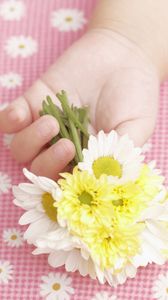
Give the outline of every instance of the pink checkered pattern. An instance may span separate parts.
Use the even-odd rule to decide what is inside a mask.
[[[49,20],[50,13],[59,8],[77,8],[84,11],[85,17],[88,19],[97,0],[25,0],[26,12],[24,18],[19,21],[6,21],[0,18],[1,37],[0,40],[0,74],[6,73],[12,71],[21,74],[24,80],[21,87],[9,90],[5,88],[0,87],[0,103],[12,101],[26,89],[68,46],[82,34],[83,30],[75,32],[60,32],[56,29],[51,27]],[[0,194],[0,261],[8,261],[12,264],[14,269],[13,278],[6,285],[0,282],[0,299],[3,300],[35,300],[44,299],[39,295],[40,288],[41,276],[46,275],[50,272],[65,272],[64,268],[60,268],[55,270],[48,266],[46,255],[36,256],[31,255],[32,247],[26,244],[18,248],[12,248],[4,242],[2,237],[4,229],[15,228],[20,228],[17,221],[23,212],[12,204],[12,193]],[[96,281],[86,278],[81,277],[78,273],[69,274],[73,280],[72,285],[75,290],[75,294],[69,298],[72,300],[91,300],[94,295],[100,291],[106,291],[110,294],[115,294],[119,300],[153,300],[151,288],[159,273],[165,273],[168,269],[168,265],[161,266],[149,265],[148,267],[139,269],[138,273],[135,279],[129,279],[125,284],[114,289],[107,285],[101,285]],[[162,169],[164,175],[168,178],[168,112],[168,82],[161,87],[160,102],[160,111],[157,126],[152,138],[153,147],[151,151],[148,155],[148,159],[156,159],[158,163],[158,167]],[[5,53],[4,48],[5,41],[12,35],[30,35],[38,42],[39,48],[38,53],[25,59],[21,58],[12,58]],[[15,184],[24,181],[22,173],[22,166],[18,165],[10,156],[10,152],[3,142],[3,136],[1,133],[0,138],[0,172],[7,174],[12,178],[12,183]],[[0,3],[4,2],[0,0]]]

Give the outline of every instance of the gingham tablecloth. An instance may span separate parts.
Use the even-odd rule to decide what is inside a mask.
[[[92,280],[87,277],[83,278],[77,272],[69,274],[65,272],[64,268],[54,269],[47,264],[47,259],[46,255],[34,256],[31,253],[33,247],[25,243],[22,238],[22,233],[25,228],[18,226],[18,220],[23,211],[12,204],[13,197],[10,188],[10,183],[15,184],[24,181],[22,173],[22,166],[17,164],[11,157],[9,148],[10,140],[10,136],[1,134],[0,137],[0,300],[12,300],[45,299],[45,296],[41,296],[41,284],[44,283],[44,277],[49,278],[53,276],[62,280],[62,287],[57,285],[58,291],[65,285],[69,286],[71,292],[67,294],[67,299],[72,300],[89,300],[96,299],[109,300],[113,299],[124,300],[150,300],[155,299],[153,295],[152,289],[160,273],[165,275],[168,270],[168,265],[161,266],[151,265],[145,268],[140,268],[135,279],[130,279],[123,285],[116,288],[111,288],[108,284],[102,285],[96,281]],[[0,12],[0,107],[13,100],[25,90],[68,46],[82,34],[85,28],[74,31],[61,31],[57,28],[52,26],[51,19],[51,13],[61,8],[66,10],[68,8],[76,9],[82,11],[85,19],[88,19],[92,11],[96,1],[91,0],[22,0],[21,12],[16,13],[17,20],[11,19],[9,9],[2,11],[2,5]],[[168,93],[168,84],[166,83],[161,87],[160,104],[160,111],[157,126],[152,138],[153,147],[148,156],[149,159],[156,159],[158,167],[162,169],[164,175],[168,177]],[[17,36],[31,37],[36,45],[34,52],[26,54],[25,57],[20,56],[13,57],[13,50],[11,50],[9,45],[12,37],[19,37]],[[11,0],[0,0],[0,5],[8,2],[8,5]],[[11,81],[11,73],[16,75]],[[62,299],[61,296],[52,299]]]

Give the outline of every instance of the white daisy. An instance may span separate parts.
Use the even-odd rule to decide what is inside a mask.
[[[60,10],[53,11],[51,17],[51,25],[54,27],[58,28],[59,31],[76,31],[82,28],[86,22],[86,20],[84,16],[83,11],[81,11],[77,9],[58,9]]]
[[[48,276],[42,276],[41,278],[43,282],[40,286],[40,295],[45,297],[46,300],[66,300],[70,299],[72,294],[74,294],[74,288],[70,285],[72,285],[72,281],[71,277],[70,277],[65,274],[57,273],[49,273]]]
[[[20,230],[13,228],[11,229],[7,229],[3,231],[3,239],[8,245],[9,246],[14,247],[18,247],[22,246],[24,242],[23,238],[23,234]]]
[[[5,103],[0,103],[0,111],[5,109],[9,104],[8,102],[3,102]]]
[[[30,36],[26,37],[27,36],[12,36],[7,40],[5,45],[5,49],[8,55],[14,58],[18,57],[19,56],[25,58],[32,55],[37,52],[37,50],[38,46],[36,41]]]
[[[0,75],[0,85],[3,87],[10,89],[12,89],[18,86],[21,86],[22,82],[22,78],[21,75],[20,75],[16,73],[11,72],[6,74]]]
[[[125,265],[125,266],[123,269],[122,263],[118,262],[118,266],[117,268],[117,263],[114,269],[106,269],[103,271],[101,270],[99,266],[95,265],[95,267],[96,275],[100,283],[103,284],[106,282],[113,287],[115,287],[119,284],[124,284],[128,277],[129,278],[134,278],[136,275],[137,269],[134,265],[129,263]],[[119,268],[119,265],[121,265],[121,268]]]
[[[153,295],[154,299],[164,300],[168,300],[168,271],[165,275],[161,274],[159,274],[159,275],[155,282],[154,283],[152,291],[153,291]]]
[[[132,264],[137,268],[141,266],[147,266],[147,264],[155,263],[159,265],[163,265],[166,262],[167,258],[166,252],[164,253],[168,247],[168,238],[167,240],[168,233],[168,229],[158,222],[150,221],[146,221],[146,227],[143,231],[140,236],[141,244],[141,248],[138,254],[131,258]],[[167,216],[168,218],[168,213]]]
[[[9,176],[7,174],[0,172],[0,194],[5,193],[7,193],[11,187],[11,180]]]
[[[81,275],[85,277],[85,276],[89,275],[92,279],[96,279],[96,275],[94,263],[90,257],[88,259],[84,258],[81,254],[81,250],[77,248],[72,249],[74,250],[68,251],[54,251],[50,252],[48,259],[48,261],[51,266],[56,268],[57,267],[65,265],[64,266],[66,271],[69,272],[74,272],[78,271]]]
[[[25,10],[25,6],[23,2],[24,1],[14,0],[9,0],[2,2],[2,4],[0,6],[0,15],[3,19],[8,21],[15,20],[19,20],[24,16]]]
[[[8,261],[0,261],[0,283],[7,284],[9,280],[11,280],[12,279],[13,267]]]
[[[7,146],[5,147],[10,148],[11,143],[14,137],[14,134],[4,134],[3,137],[3,142],[4,146]]]
[[[117,300],[117,299],[116,295],[111,295],[107,292],[104,291],[100,292],[99,292],[95,294],[95,296],[90,300]]]
[[[145,266],[149,263],[154,263],[162,265],[166,262],[167,258],[166,251],[168,248],[168,229],[167,225],[168,215],[168,209],[167,192],[164,188],[150,203],[150,205],[143,212],[139,220],[140,224],[142,222],[146,225],[140,236],[141,244],[141,249],[138,254],[131,259],[133,265],[137,268],[140,266]]]
[[[108,134],[106,134],[102,131],[100,131],[97,137],[90,135],[88,143],[88,149],[83,149],[83,161],[78,164],[80,170],[87,170],[90,174],[94,174],[98,178],[104,174],[108,175],[110,182],[115,183],[122,183],[134,180],[139,176],[142,165],[142,162],[144,158],[141,154],[141,149],[134,146],[133,142],[129,139],[127,135],[119,137],[116,131],[112,131]]]
[[[73,272],[78,271],[83,276],[89,275],[93,279],[98,279],[100,283],[104,284],[106,281],[112,286],[116,286],[125,282],[128,277],[132,278],[135,277],[137,269],[131,264],[127,264],[123,270],[119,272],[124,261],[117,262],[115,269],[106,270],[102,271],[100,267],[93,261],[88,250],[84,244],[79,240],[71,237],[71,240],[67,240],[68,237],[65,229],[61,228],[54,232],[48,233],[44,238],[42,237],[36,241],[36,248],[33,252],[34,255],[41,254],[49,254],[48,259],[49,264],[53,267],[56,268],[60,267],[64,265],[67,272]]]
[[[73,237],[65,228],[58,228],[56,231],[50,232],[45,236],[41,236],[41,238],[37,239],[36,244],[36,248],[33,252],[33,254],[40,254],[44,253],[49,254],[48,261],[51,266],[55,268],[65,265],[66,271],[71,272],[79,271],[82,276],[90,275],[91,278],[95,280],[96,276],[94,264],[89,254],[86,249],[85,245],[82,244],[78,239]]]
[[[13,192],[15,197],[14,204],[28,211],[24,213],[20,219],[19,222],[20,225],[30,224],[28,228],[24,234],[24,238],[30,243],[35,243],[36,239],[41,235],[49,232],[58,228],[57,219],[57,213],[56,209],[53,205],[54,201],[58,200],[60,196],[60,190],[56,182],[44,177],[38,177],[28,171],[28,170],[24,169],[23,171],[24,175],[33,183],[22,183],[17,186],[13,186]]]

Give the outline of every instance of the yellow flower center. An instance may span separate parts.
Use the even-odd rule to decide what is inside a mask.
[[[4,272],[3,271],[0,267],[0,273]]]
[[[105,157],[100,157],[96,160],[93,162],[92,166],[94,174],[96,178],[101,178],[99,177],[103,174],[105,174],[109,176],[116,176],[120,178],[122,175],[122,169],[120,163],[112,157],[107,156]]]
[[[166,292],[168,295],[168,288],[166,288]]]
[[[15,7],[10,7],[10,11],[14,11],[15,9]]]
[[[113,203],[114,206],[123,206],[124,204],[124,199],[117,199],[119,200],[114,200]]]
[[[53,290],[56,291],[60,289],[61,285],[58,283],[54,283],[52,286]]]
[[[53,205],[55,201],[52,196],[51,194],[47,193],[46,193],[42,195],[42,205],[44,209],[46,214],[52,221],[56,222],[57,220],[57,210]]]
[[[25,48],[25,45],[24,44],[20,44],[19,47],[21,49]]]
[[[16,240],[17,239],[17,235],[13,234],[11,237],[11,240]]]
[[[92,204],[93,198],[91,194],[85,191],[83,191],[78,197],[79,200],[81,204],[86,204],[90,206]]]
[[[70,22],[72,22],[73,18],[69,16],[65,18],[65,21],[69,23]]]

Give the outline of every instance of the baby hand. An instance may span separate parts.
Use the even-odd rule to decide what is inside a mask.
[[[67,91],[70,102],[78,106],[85,105],[89,106],[92,125],[97,130],[102,129],[107,132],[114,128],[121,135],[127,133],[134,140],[135,144],[141,146],[149,138],[153,131],[156,120],[158,105],[159,81],[155,68],[147,58],[146,54],[136,45],[131,42],[127,38],[108,29],[91,29],[77,42],[70,47],[42,77],[35,82],[26,92],[7,107],[4,111],[0,112],[0,131],[7,133],[16,133],[11,145],[12,154],[17,161],[22,163],[31,162],[31,171],[39,175],[47,176],[55,179],[58,177],[58,173],[62,171],[74,157],[75,153],[74,145],[68,140],[62,139],[50,147],[45,147],[48,143],[59,131],[59,126],[56,120],[51,116],[38,117],[42,101],[49,94],[57,104],[55,94],[63,89]]]

